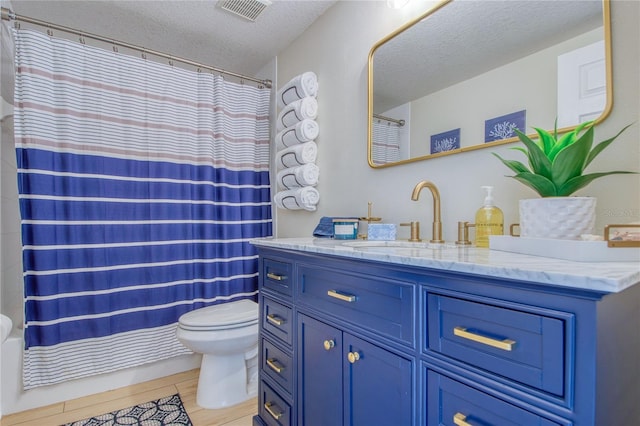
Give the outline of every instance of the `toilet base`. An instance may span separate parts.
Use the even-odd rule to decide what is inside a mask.
[[[208,409],[220,409],[241,403],[257,395],[257,375],[247,380],[247,369],[251,375],[255,368],[247,368],[247,364],[258,360],[247,360],[241,355],[226,356],[222,355],[211,355],[203,354],[197,391],[197,406]]]

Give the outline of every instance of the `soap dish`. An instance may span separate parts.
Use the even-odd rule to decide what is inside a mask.
[[[367,239],[373,241],[392,241],[396,239],[396,224],[390,224],[372,223],[368,225]]]

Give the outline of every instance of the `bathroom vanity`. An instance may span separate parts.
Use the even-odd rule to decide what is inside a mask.
[[[640,262],[579,263],[469,247],[392,244],[341,243],[336,241],[306,238],[253,240],[260,253],[260,375],[258,415],[254,419],[255,425],[380,425],[633,425],[640,416],[640,289]]]

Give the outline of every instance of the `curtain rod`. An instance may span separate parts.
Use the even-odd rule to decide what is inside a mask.
[[[404,126],[405,124],[405,120],[401,119],[395,119],[391,118],[381,115],[377,114],[373,114],[373,117],[379,119],[398,124],[398,126]]]
[[[1,19],[8,21],[15,20],[37,25],[64,32],[108,43],[117,46],[139,51],[145,54],[149,54],[166,59],[171,61],[175,61],[227,75],[261,84],[268,88],[272,88],[272,81],[267,79],[263,80],[229,71],[171,55],[127,43],[113,39],[85,32],[71,28],[32,18],[16,14],[8,8],[1,7]]]

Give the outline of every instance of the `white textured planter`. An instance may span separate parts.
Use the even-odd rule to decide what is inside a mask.
[[[596,197],[548,197],[542,198],[520,200],[519,204],[520,224],[520,237],[563,239],[579,239],[581,234],[593,234],[595,229],[596,209]]]

